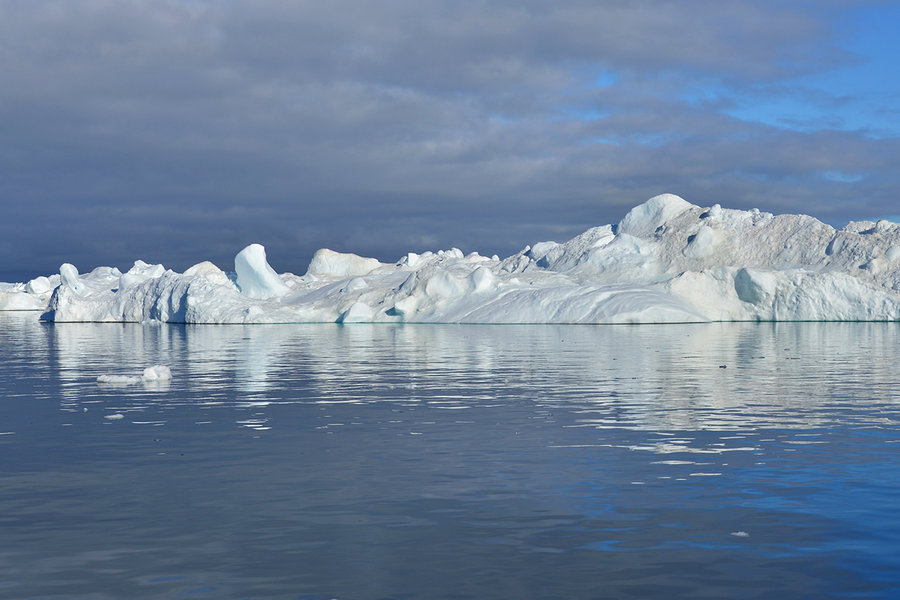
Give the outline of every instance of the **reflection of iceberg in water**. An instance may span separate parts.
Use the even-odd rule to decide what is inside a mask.
[[[319,401],[358,402],[401,400],[468,406],[488,402],[528,402],[540,407],[583,411],[580,426],[686,430],[719,429],[751,430],[758,427],[806,427],[829,422],[827,403],[835,394],[845,399],[868,387],[862,377],[877,381],[891,381],[893,325],[887,324],[781,324],[720,324],[655,327],[504,326],[379,326],[347,327],[329,336],[330,344],[307,338],[308,374]]]
[[[169,364],[174,374],[172,388],[163,394],[142,387],[121,391],[122,399],[138,409],[152,402],[160,409],[181,404],[247,409],[234,420],[266,421],[270,405],[301,404],[342,405],[389,403],[458,410],[502,404],[549,414],[558,409],[574,416],[565,426],[592,429],[618,428],[670,431],[732,430],[742,434],[762,427],[787,429],[825,425],[833,418],[828,408],[830,400],[871,402],[873,396],[897,394],[868,384],[893,380],[895,325],[874,323],[784,323],[774,324],[711,324],[656,326],[435,326],[359,324],[348,325],[160,326],[97,324],[56,324],[43,329],[61,379],[63,406],[70,410],[106,398],[93,382],[102,373],[137,373],[150,364]]]
[[[96,382],[98,377],[104,375],[127,377],[140,377],[146,367],[181,359],[183,344],[183,327],[142,326],[133,324],[117,325],[85,323],[57,324],[48,329],[48,342],[51,355],[55,360],[58,375],[60,379],[63,404],[71,407],[92,401],[94,395],[84,389],[85,382]],[[142,380],[143,388],[149,390],[163,391],[169,388],[169,380]]]
[[[199,388],[215,388],[233,380],[235,385],[241,392],[249,394],[264,392],[271,383],[270,379],[276,366],[281,363],[280,357],[287,349],[284,340],[286,333],[280,328],[265,326],[221,327],[187,326],[186,331],[186,342],[185,355],[191,359],[186,362],[187,376]]]

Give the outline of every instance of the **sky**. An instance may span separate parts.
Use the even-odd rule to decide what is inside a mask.
[[[452,248],[506,256],[540,240],[564,241],[593,226],[619,221],[630,208],[662,192],[676,193],[696,205],[812,215],[836,227],[855,219],[900,218],[900,41],[900,3],[857,0],[604,0],[542,1],[368,0],[0,0],[0,273],[48,274],[70,261],[84,272],[102,264],[127,269],[137,258],[181,271],[205,259],[231,270],[235,253],[249,243],[263,243],[274,269],[302,274],[315,250],[322,247],[394,261],[407,252]]]

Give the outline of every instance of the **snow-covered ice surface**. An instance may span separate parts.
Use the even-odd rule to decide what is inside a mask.
[[[324,249],[316,253],[305,275],[277,274],[268,263],[264,248],[255,243],[237,253],[233,273],[227,273],[206,260],[180,274],[139,260],[127,273],[103,266],[81,276],[73,265],[63,264],[58,275],[16,284],[0,284],[0,310],[43,310],[42,319],[56,321],[228,323],[327,322],[567,323],[640,323],[781,320],[900,320],[900,225],[884,221],[855,221],[838,230],[807,215],[784,215],[696,206],[673,194],[662,194],[632,209],[618,224],[595,227],[564,243],[540,242],[502,260],[454,249],[407,255],[394,264]]]

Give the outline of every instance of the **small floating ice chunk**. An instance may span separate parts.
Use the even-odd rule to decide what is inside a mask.
[[[170,367],[159,365],[154,366],[144,369],[142,379],[145,381],[156,381],[171,380],[172,377]]]
[[[156,365],[144,369],[142,377],[133,376],[108,374],[104,374],[97,377],[97,382],[101,384],[122,385],[131,385],[143,382],[167,381],[171,380],[171,372],[168,366]]]
[[[124,418],[124,415],[120,413],[116,413],[104,416],[105,419],[110,420],[119,420]]]
[[[97,383],[115,385],[132,385],[140,382],[142,378],[138,377],[119,375],[104,374],[97,377]]]
[[[744,531],[735,531],[737,532],[732,532],[730,535],[737,537],[749,537],[750,534]]]

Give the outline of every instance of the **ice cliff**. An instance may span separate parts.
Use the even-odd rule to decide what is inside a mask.
[[[407,255],[394,264],[324,249],[316,253],[305,275],[277,274],[268,264],[264,247],[254,244],[237,253],[233,273],[226,273],[210,262],[201,262],[181,274],[139,261],[126,273],[105,266],[81,276],[73,265],[63,264],[58,276],[40,277],[25,284],[0,284],[0,309],[41,310],[46,321],[74,321],[224,323],[325,322],[582,323],[639,323],[767,320],[900,320],[900,225],[884,221],[854,221],[839,230],[806,215],[784,215],[696,206],[674,195],[664,193],[634,208],[618,224],[595,227],[564,243],[540,242],[502,260],[454,249]]]

